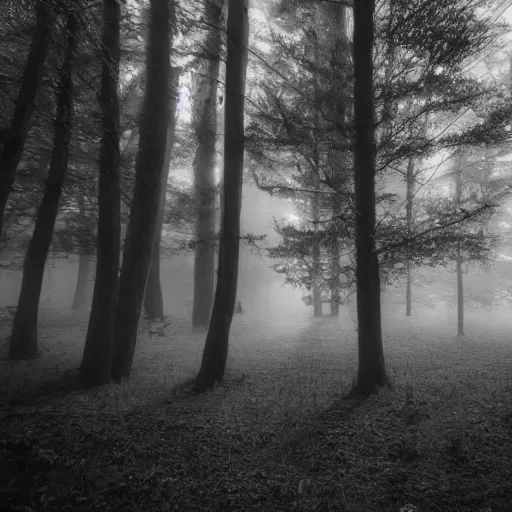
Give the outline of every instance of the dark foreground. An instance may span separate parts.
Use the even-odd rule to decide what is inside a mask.
[[[461,341],[433,331],[411,334],[404,328],[387,328],[387,365],[396,388],[359,402],[341,399],[350,387],[355,360],[353,332],[340,342],[338,324],[326,321],[303,328],[287,346],[287,331],[262,338],[257,348],[241,340],[246,329],[234,330],[233,353],[226,382],[212,393],[193,395],[188,386],[139,379],[135,376],[130,383],[86,392],[51,388],[36,394],[17,394],[13,404],[0,407],[0,511],[289,511],[473,511],[512,512],[512,347],[500,341],[492,342],[477,333]],[[148,353],[163,347],[156,343]],[[72,388],[72,373],[66,384]]]

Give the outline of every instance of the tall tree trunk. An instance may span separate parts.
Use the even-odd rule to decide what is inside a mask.
[[[406,181],[406,221],[407,237],[409,240],[412,235],[412,213],[413,205],[414,183],[414,158],[411,156],[408,161]],[[406,316],[411,316],[412,304],[412,265],[411,259],[412,255],[409,241],[406,246]]]
[[[416,169],[416,162],[414,157],[410,155],[408,162],[406,178],[406,218],[407,242],[405,247],[406,253],[406,316],[411,316],[412,312],[412,249],[413,251],[412,242],[408,242],[412,238],[413,224],[414,190],[417,176]],[[426,138],[428,129],[429,117],[428,112],[424,117],[422,129],[422,136]],[[427,102],[432,96],[432,92],[427,89]],[[412,113],[413,102],[411,98],[409,105]]]
[[[318,234],[319,230],[320,212],[320,195],[317,193],[313,193],[311,200],[313,228],[315,235],[313,243],[312,252],[313,277],[312,282],[312,297],[314,317],[323,317],[322,297],[320,284],[321,282],[321,251],[320,240]],[[319,186],[320,164],[320,139],[319,135],[320,123],[320,111],[321,105],[319,84],[317,79],[315,79],[314,88],[314,100],[315,104],[314,119],[314,128],[313,167],[312,172],[313,188],[317,191]],[[320,68],[319,45],[318,35],[314,42],[314,60],[316,68]]]
[[[214,289],[216,193],[215,172],[217,121],[217,95],[222,34],[219,28],[222,22],[222,3],[205,2],[205,20],[211,27],[205,42],[203,59],[195,75],[193,97],[193,125],[198,144],[194,161],[194,178],[196,205],[196,241],[194,271],[194,293],[192,319],[192,327],[207,328],[210,318]]]
[[[340,290],[340,247],[338,237],[334,236],[333,238],[331,252],[331,313],[330,311],[331,316],[339,316]],[[336,194],[332,200],[332,215],[337,220],[341,213],[341,200]],[[335,225],[340,224],[335,220]]]
[[[464,336],[464,299],[463,276],[463,268],[462,270],[463,259],[462,252],[459,241],[457,249],[457,316],[457,335],[460,337]]]
[[[313,245],[313,272],[312,295],[314,317],[323,317],[322,299],[320,284],[321,253],[320,246],[320,242],[318,238],[315,238]],[[319,213],[319,194],[314,193],[312,197],[312,211],[313,229],[316,235],[319,230],[319,222],[320,218]]]
[[[35,358],[38,350],[37,331],[38,310],[46,262],[52,238],[62,190],[66,175],[71,131],[73,93],[72,68],[75,55],[78,24],[75,14],[69,14],[66,26],[67,42],[64,59],[60,73],[59,89],[57,93],[57,106],[54,145],[45,191],[40,204],[34,230],[25,256],[21,289],[14,320],[10,344],[9,358],[14,360]]]
[[[353,390],[354,395],[367,395],[388,384],[385,368],[381,326],[380,282],[378,257],[375,250],[376,207],[375,194],[375,156],[376,152],[374,118],[373,81],[373,61],[372,56],[374,33],[374,16],[375,4],[374,0],[354,1],[354,65],[355,131],[356,135],[355,150],[355,187],[356,225],[356,261],[358,330],[358,354],[359,360],[357,380]]]
[[[483,202],[488,203],[490,194],[489,181],[490,175],[492,172],[492,168],[494,156],[492,154],[491,147],[486,143],[484,151],[484,164],[483,180],[480,184],[481,196]],[[495,275],[492,270],[488,273],[489,277],[489,285],[487,295],[486,304],[491,312],[494,300],[496,284]],[[489,233],[489,225],[486,223],[484,232],[487,236]],[[495,260],[497,256],[496,249],[493,250]]]
[[[117,383],[124,377],[129,377],[131,370],[144,294],[151,261],[151,255],[157,226],[161,194],[162,177],[169,120],[169,105],[168,98],[170,71],[170,47],[171,21],[175,25],[175,4],[166,0],[150,0],[149,19],[149,30],[146,61],[146,82],[138,151],[136,161],[134,194],[131,206],[130,221],[124,252],[120,278],[119,299],[116,315],[114,350],[111,372],[113,378]]]
[[[227,63],[226,68],[224,142],[224,203],[222,220],[217,282],[213,308],[203,354],[201,367],[195,383],[195,390],[202,390],[213,388],[214,384],[223,380],[228,350],[229,333],[236,300],[239,257],[240,229],[240,215],[241,209],[244,148],[244,103],[248,37],[248,7],[244,0],[228,0],[227,43]]]
[[[164,319],[163,299],[160,272],[161,237],[162,233],[164,216],[171,159],[174,145],[177,116],[176,112],[179,99],[179,94],[178,90],[181,68],[173,67],[170,72],[171,97],[169,109],[169,123],[166,140],[164,162],[162,172],[161,191],[159,203],[159,209],[155,237],[153,243],[150,268],[147,281],[144,298],[144,310],[149,320]]]
[[[340,294],[340,245],[337,233],[333,238],[331,250],[331,316],[339,316]],[[334,9],[334,27],[336,36],[335,39],[335,50],[342,62],[346,59],[345,53],[348,52],[347,19],[346,6],[341,5],[328,4],[330,8]],[[331,203],[332,213],[335,228],[340,225],[339,219],[341,215],[341,197],[337,194],[333,194]],[[347,106],[343,97],[344,91],[340,89],[337,104],[337,111],[340,123],[343,128],[346,124],[346,118]],[[330,158],[329,163],[334,189],[338,190],[339,178],[333,167],[332,158],[332,148],[329,154]],[[345,68],[343,64],[340,68]]]
[[[457,241],[457,248],[456,272],[457,276],[457,335],[460,337],[464,336],[464,299],[463,276],[463,255],[460,241]],[[459,150],[459,155],[455,177],[456,179],[456,204],[459,205],[462,197],[462,175],[463,161],[462,150]]]
[[[9,131],[3,138],[3,147],[0,156],[0,239],[3,232],[4,219],[6,206],[14,181],[16,172],[21,158],[28,131],[28,125],[33,111],[36,95],[40,85],[53,25],[53,16],[48,7],[48,2],[39,0],[36,5],[36,26],[24,72],[21,85],[15,107],[14,114]]]
[[[120,37],[121,6],[116,0],[103,0],[102,67],[101,89],[102,119],[102,136],[99,167],[98,202],[97,257],[95,281],[91,310],[80,372],[81,382],[88,387],[102,385],[110,382],[110,370],[113,348],[115,317],[118,298],[118,275],[120,252],[121,223],[120,219],[121,199],[119,166],[120,162],[120,118],[118,90],[119,85]]]

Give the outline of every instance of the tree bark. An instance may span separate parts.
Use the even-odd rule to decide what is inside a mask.
[[[320,240],[318,236],[320,215],[320,194],[314,193],[311,198],[312,204],[312,212],[313,230],[315,234],[312,250],[313,279],[312,282],[312,297],[314,317],[323,317],[322,297],[320,284],[321,280],[321,253]],[[319,148],[320,142],[319,138],[320,120],[320,91],[318,81],[319,80],[315,79],[314,88],[314,109],[314,138],[313,145],[314,162],[313,177],[314,189],[317,190],[319,185],[318,181],[318,177],[320,173],[320,161]],[[314,48],[314,60],[316,68],[320,67],[319,46],[318,37],[315,37]]]
[[[89,223],[85,203],[85,198],[80,195],[77,199],[78,201],[80,217],[80,227],[81,231],[78,273],[74,296],[72,304],[72,311],[78,310],[84,307],[89,286],[89,274],[91,258],[93,253],[90,242],[89,229]]]
[[[0,156],[0,239],[3,232],[4,219],[6,206],[15,178],[17,168],[21,159],[23,150],[27,135],[29,122],[33,111],[36,95],[40,85],[48,50],[49,42],[54,23],[52,14],[49,10],[47,1],[39,0],[36,5],[36,26],[24,72],[21,85],[16,103],[13,117],[9,131],[3,138],[3,147]]]
[[[60,81],[57,93],[57,107],[54,144],[46,186],[40,205],[32,237],[30,241],[24,261],[22,284],[18,304],[13,322],[13,327],[10,343],[9,359],[15,360],[36,358],[38,349],[37,330],[38,310],[46,262],[51,243],[62,190],[66,176],[71,133],[73,92],[72,69],[75,56],[78,22],[74,14],[70,13],[67,18],[66,31],[67,41],[64,59],[60,73]]]
[[[156,231],[152,251],[150,268],[144,296],[144,310],[148,319],[153,320],[160,319],[164,320],[164,314],[162,290],[160,272],[161,237],[162,233],[164,216],[171,159],[175,137],[175,132],[177,120],[176,113],[179,96],[178,92],[179,78],[181,72],[181,68],[171,68],[170,75],[171,95],[169,110],[169,123],[165,148],[164,162],[162,172],[161,191],[159,203],[159,210]]]
[[[414,183],[414,160],[411,156],[408,161],[406,181],[406,226],[408,239],[410,239],[412,235],[412,213],[413,205]],[[408,242],[406,246],[406,316],[411,316],[412,310],[412,271],[411,256],[412,258],[410,243]]]
[[[81,309],[85,306],[87,293],[89,285],[89,275],[91,255],[86,252],[81,251],[79,255],[78,275],[72,305],[72,310],[75,311]]]
[[[312,256],[313,272],[312,293],[313,309],[314,317],[322,317],[323,315],[321,289],[319,283],[320,279],[321,257],[320,243],[318,239],[315,239],[312,249],[313,252]],[[312,197],[312,210],[313,230],[316,235],[319,230],[319,194],[315,193]]]
[[[118,90],[119,84],[120,40],[120,26],[121,8],[117,0],[103,0],[102,67],[101,90],[101,101],[103,113],[99,171],[98,200],[97,257],[95,281],[91,310],[80,372],[81,382],[87,387],[102,385],[110,382],[110,369],[112,356],[115,316],[118,297],[118,271],[119,267],[121,226],[120,217],[121,200],[119,167],[120,163],[120,116]]]
[[[339,316],[340,296],[340,243],[337,235],[333,237],[331,252],[331,316]],[[346,6],[340,5],[330,5],[334,10],[334,26],[336,35],[335,40],[335,50],[340,54],[339,59],[345,59],[344,53],[348,51],[347,24],[347,19]],[[331,198],[332,212],[335,227],[339,226],[339,217],[341,214],[341,199],[339,195],[336,194]],[[344,98],[340,95],[337,102],[337,109],[340,125],[346,126],[346,114],[347,110]],[[338,177],[333,168],[333,164],[330,160],[330,166],[332,178],[336,189],[339,181]],[[332,149],[330,155],[332,160]]]
[[[333,237],[331,252],[331,295],[330,316],[339,316],[340,290],[340,246],[337,236]],[[336,196],[332,199],[332,214],[335,220],[335,225],[338,225],[337,219],[341,212],[340,198]]]
[[[146,61],[146,83],[138,150],[136,161],[134,196],[131,204],[130,221],[120,276],[119,299],[116,315],[114,343],[114,352],[111,371],[112,378],[117,382],[130,375],[137,336],[138,325],[140,317],[158,219],[166,141],[169,122],[169,108],[168,95],[170,71],[170,21],[174,24],[175,12],[175,4],[166,0],[150,0],[149,19],[149,31]]]
[[[463,275],[463,255],[460,242],[457,242],[457,258],[456,263],[457,285],[457,334],[460,338],[464,336],[464,298]],[[462,176],[461,176],[463,165],[462,150],[459,150],[459,156],[457,164],[456,177],[456,188],[455,192],[456,196],[456,204],[459,205],[462,197]]]
[[[196,241],[194,271],[194,293],[192,319],[192,326],[198,328],[206,328],[209,323],[213,299],[215,255],[216,197],[215,169],[217,124],[217,96],[222,35],[218,27],[222,24],[222,4],[207,2],[205,6],[205,20],[211,27],[205,42],[204,59],[198,69],[194,80],[193,105],[193,125],[198,144],[194,161],[194,180],[197,215],[196,220]]]
[[[236,300],[239,257],[240,229],[240,217],[242,198],[244,143],[244,99],[247,62],[248,28],[248,8],[244,0],[228,0],[227,43],[227,63],[226,68],[224,142],[224,200],[217,281],[214,303],[200,369],[194,386],[197,391],[213,388],[215,383],[223,380],[228,351],[229,333]]]
[[[463,260],[462,251],[460,247],[460,243],[459,241],[457,251],[457,310],[458,314],[457,319],[457,334],[460,338],[464,336],[464,299],[463,276],[463,272],[462,268]]]
[[[381,326],[380,286],[379,263],[375,248],[376,209],[375,192],[375,156],[376,152],[375,137],[373,89],[373,61],[372,56],[374,33],[374,16],[375,4],[374,0],[354,1],[354,66],[355,130],[356,134],[355,151],[355,194],[356,216],[356,261],[358,332],[358,355],[359,359],[357,380],[353,390],[353,395],[366,395],[376,392],[378,388],[388,384],[385,368]]]

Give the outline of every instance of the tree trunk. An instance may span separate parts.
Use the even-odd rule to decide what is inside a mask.
[[[314,317],[323,317],[322,297],[320,284],[321,280],[321,252],[320,241],[318,236],[320,215],[320,197],[318,193],[314,193],[311,198],[313,229],[315,236],[312,249],[312,263],[313,267],[312,286],[312,297]],[[315,104],[314,119],[314,142],[313,152],[314,156],[313,161],[312,177],[314,189],[318,191],[318,178],[320,174],[320,139],[319,135],[320,123],[320,111],[321,105],[319,85],[317,79],[315,79],[314,88],[314,100]],[[318,37],[315,37],[314,48],[314,60],[316,68],[320,68],[319,44]]]
[[[355,150],[355,187],[356,225],[356,261],[358,330],[358,355],[359,359],[357,380],[353,390],[353,395],[365,395],[376,392],[378,388],[388,384],[385,368],[381,327],[380,282],[378,257],[375,251],[376,206],[375,195],[375,156],[376,152],[374,118],[373,81],[373,65],[372,54],[374,34],[374,18],[375,0],[354,1],[354,65],[355,131],[356,135]]]
[[[157,226],[161,194],[162,177],[169,120],[169,107],[168,96],[170,72],[170,47],[171,21],[175,23],[175,4],[166,0],[150,0],[149,19],[149,31],[146,61],[146,82],[138,151],[136,161],[134,194],[131,206],[130,221],[120,276],[119,298],[116,316],[114,343],[114,351],[111,373],[114,380],[119,383],[123,377],[129,377],[131,370],[144,294],[151,261],[151,256]]]
[[[52,14],[49,10],[47,1],[39,0],[36,5],[36,22],[35,33],[30,48],[10,128],[8,132],[3,138],[3,147],[0,157],[0,239],[3,232],[4,219],[7,202],[14,182],[15,176],[22,154],[28,130],[28,125],[33,111],[36,95],[40,84],[54,22]]]
[[[489,182],[490,176],[492,173],[492,169],[494,157],[490,146],[486,143],[484,153],[484,170],[483,183],[481,183],[481,189],[482,201],[488,204],[490,193]],[[492,269],[489,273],[489,283],[487,305],[490,312],[492,309],[496,288],[496,277],[494,272]],[[487,222],[484,232],[487,236],[489,233],[489,225]],[[494,259],[498,258],[496,248],[493,251]]]
[[[72,68],[75,55],[78,24],[75,14],[69,14],[66,26],[67,43],[64,59],[60,73],[60,82],[57,94],[57,106],[54,145],[46,186],[39,208],[34,230],[25,256],[21,289],[14,320],[10,345],[9,358],[13,360],[36,358],[38,349],[37,330],[38,310],[46,262],[51,243],[62,190],[66,175],[71,131],[73,94]]]
[[[91,255],[82,251],[79,255],[79,264],[77,280],[72,306],[72,310],[75,311],[81,309],[85,306],[88,288],[90,263],[91,259]]]
[[[80,372],[81,382],[88,387],[102,385],[110,382],[110,370],[113,346],[115,316],[118,297],[118,277],[121,227],[120,220],[121,199],[119,166],[120,162],[120,120],[118,89],[119,84],[120,36],[121,7],[117,0],[103,0],[102,67],[101,90],[101,101],[103,113],[99,169],[98,202],[97,254],[96,273],[91,310]]]
[[[414,183],[414,161],[413,157],[410,157],[408,163],[407,169],[406,184],[407,188],[406,195],[406,227],[408,240],[412,235],[412,213],[413,205]],[[406,246],[406,316],[411,316],[412,308],[412,271],[411,256],[412,258],[410,243],[408,242]]]
[[[89,224],[85,202],[87,197],[79,195],[77,199],[79,207],[80,219],[80,228],[81,232],[80,243],[79,264],[77,280],[72,307],[73,311],[78,310],[84,307],[86,302],[86,298],[89,286],[89,276],[91,257],[93,253],[90,242],[89,229]]]
[[[340,296],[340,246],[337,233],[333,238],[331,252],[331,316],[339,316]],[[341,5],[327,4],[330,8],[334,9],[333,15],[335,34],[335,50],[339,55],[339,59],[345,60],[345,53],[349,51],[347,32],[347,19],[346,6]],[[340,226],[339,218],[341,214],[341,197],[334,193],[331,203],[335,228]],[[342,91],[337,102],[337,111],[340,123],[343,128],[346,124],[346,116],[347,108]],[[338,188],[339,178],[333,167],[332,158],[332,148],[330,151],[330,161],[331,177],[335,186],[336,191]]]
[[[223,380],[228,350],[229,333],[236,300],[239,257],[240,229],[240,218],[242,195],[244,144],[244,105],[245,83],[247,63],[248,27],[248,7],[243,0],[228,0],[227,43],[227,62],[226,69],[224,141],[224,199],[217,281],[214,303],[200,369],[194,386],[197,391],[213,388],[215,383]]]
[[[313,274],[312,297],[314,313],[314,317],[322,317],[323,315],[321,289],[319,284],[320,278],[321,257],[320,242],[316,237],[313,246]],[[319,194],[315,193],[312,197],[312,211],[313,229],[316,235],[319,230]]]
[[[331,309],[330,316],[339,316],[340,290],[340,248],[337,236],[332,240],[331,257]],[[335,196],[332,202],[332,214],[335,219],[340,215],[341,211],[340,201],[339,197]]]
[[[457,310],[458,314],[457,331],[459,337],[464,336],[464,301],[463,278],[463,273],[462,269],[463,257],[459,242],[457,250]]]
[[[464,301],[463,278],[463,272],[462,267],[463,259],[463,255],[460,242],[457,242],[457,258],[456,263],[457,285],[457,335],[460,337],[464,336]],[[462,150],[459,150],[459,156],[457,164],[456,177],[456,204],[459,205],[462,197],[462,180],[463,156]]]
[[[214,290],[216,193],[215,172],[217,121],[217,95],[221,46],[221,32],[218,27],[222,24],[222,4],[218,5],[208,1],[205,5],[205,20],[211,27],[206,40],[203,60],[197,71],[194,82],[193,103],[193,125],[198,144],[194,161],[194,178],[197,215],[196,220],[196,241],[194,271],[194,294],[192,318],[192,326],[198,328],[206,328],[209,324]]]
[[[169,109],[169,123],[166,140],[164,162],[162,172],[161,191],[159,203],[159,209],[155,237],[153,243],[150,268],[147,281],[144,298],[144,310],[148,319],[153,320],[160,319],[164,319],[163,301],[160,272],[161,237],[162,233],[164,216],[171,159],[175,137],[175,132],[177,120],[176,113],[179,97],[178,90],[181,68],[174,67],[170,70],[171,97]]]

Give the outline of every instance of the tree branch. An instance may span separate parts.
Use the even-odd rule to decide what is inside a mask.
[[[405,237],[399,242],[393,243],[382,247],[375,251],[375,254],[379,254],[405,245],[424,236],[429,233],[442,230],[465,221],[492,207],[492,204],[485,204],[475,210],[468,212],[461,217],[442,225],[436,226],[431,227],[411,237]]]

